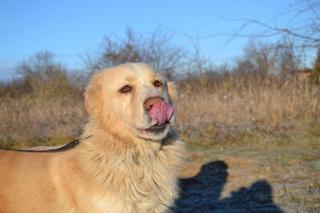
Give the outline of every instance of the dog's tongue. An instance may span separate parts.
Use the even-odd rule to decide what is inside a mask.
[[[164,101],[160,101],[155,104],[154,104],[149,112],[149,114],[154,124],[155,123],[157,125],[161,125],[170,120],[173,114],[173,106],[172,108],[171,104],[167,103]]]

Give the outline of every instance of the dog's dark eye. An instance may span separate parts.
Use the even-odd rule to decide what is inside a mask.
[[[120,88],[119,92],[122,93],[128,93],[132,91],[133,87],[129,85],[127,85],[123,86],[122,88]]]
[[[162,86],[162,82],[158,80],[155,80],[153,83],[153,84],[155,87],[159,87]]]

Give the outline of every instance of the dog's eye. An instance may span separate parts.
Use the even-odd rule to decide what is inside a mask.
[[[155,87],[159,87],[162,86],[162,82],[158,80],[155,80],[153,83],[153,84]]]
[[[119,92],[122,93],[128,93],[132,91],[133,87],[129,85],[127,85],[123,86],[122,88],[120,88]]]

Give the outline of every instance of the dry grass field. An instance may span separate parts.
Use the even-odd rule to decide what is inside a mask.
[[[318,123],[320,116],[320,92],[316,86],[312,86],[307,80],[299,80],[295,78],[285,81],[275,78],[257,79],[253,76],[226,75],[217,79],[208,75],[196,75],[177,82],[179,97],[177,104],[178,123],[177,127],[180,133],[193,135],[204,134],[209,136],[214,135],[219,127],[224,131],[228,129],[240,131],[275,133],[285,133],[289,131],[309,131]],[[61,85],[54,90],[45,84],[39,90],[38,86],[32,91],[27,92],[23,86],[14,83],[10,85],[3,85],[0,89],[0,138],[1,144],[5,146],[18,146],[40,145],[44,143],[63,143],[68,139],[77,138],[86,119],[82,101],[82,93],[85,88],[68,85]]]

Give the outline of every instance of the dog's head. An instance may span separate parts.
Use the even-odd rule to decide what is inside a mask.
[[[167,135],[175,122],[175,114],[173,102],[176,96],[175,85],[171,82],[167,82],[161,75],[157,73],[148,65],[141,63],[131,63],[114,67],[110,69],[103,70],[95,74],[85,92],[85,106],[86,110],[89,115],[89,120],[100,126],[97,128],[103,128],[110,133],[119,137],[137,137],[157,141],[164,139]]]

